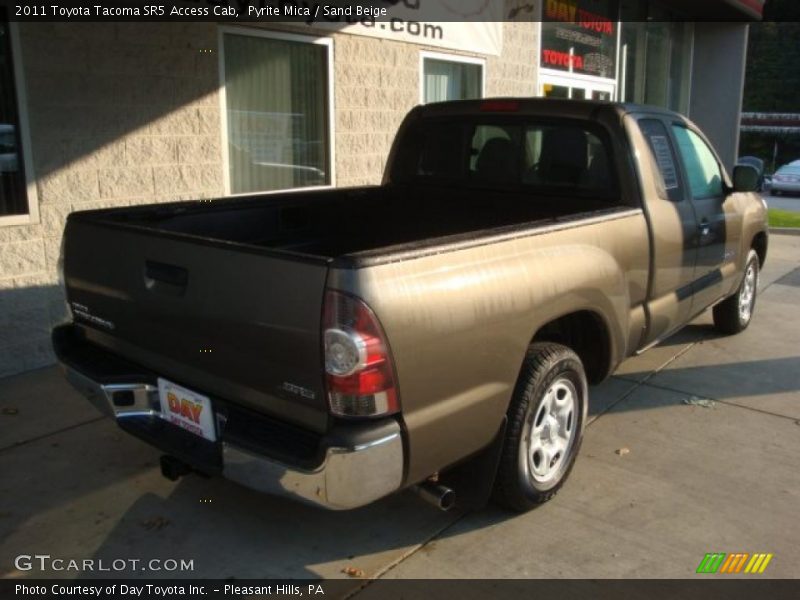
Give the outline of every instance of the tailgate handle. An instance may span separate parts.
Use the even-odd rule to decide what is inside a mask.
[[[188,271],[184,268],[164,263],[146,260],[145,263],[145,272],[144,276],[146,288],[152,291],[160,292],[172,295],[183,295],[188,281]]]

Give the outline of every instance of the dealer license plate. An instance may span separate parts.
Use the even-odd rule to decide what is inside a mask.
[[[210,441],[216,441],[216,435],[212,407],[209,398],[166,380],[158,378],[158,386],[162,417],[172,423]]]

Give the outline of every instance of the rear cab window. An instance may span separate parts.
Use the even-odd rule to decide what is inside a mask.
[[[391,175],[394,181],[408,183],[445,183],[452,185],[514,189],[558,195],[566,194],[587,197],[619,199],[619,188],[607,133],[594,123],[578,121],[538,122],[534,120],[484,117],[480,119],[424,119],[413,125],[403,141],[402,154]]]

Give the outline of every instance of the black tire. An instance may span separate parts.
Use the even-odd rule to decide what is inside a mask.
[[[724,334],[731,335],[739,333],[748,327],[752,319],[755,309],[757,294],[760,261],[755,251],[751,249],[748,254],[742,281],[736,292],[713,308],[713,319],[716,330]],[[752,268],[754,280],[749,282],[749,276]],[[744,303],[749,303],[749,310],[744,310]],[[749,286],[753,286],[751,292],[748,292]]]
[[[492,498],[503,507],[520,512],[527,511],[551,499],[560,489],[570,473],[581,444],[588,402],[588,386],[581,359],[570,349],[560,344],[546,342],[532,344],[527,353],[509,406],[506,433]],[[553,470],[553,480],[544,480],[533,472],[537,465],[544,469],[544,464],[536,463],[536,452],[530,439],[548,437],[549,443],[570,436],[570,440],[560,456],[546,461],[548,470]],[[546,408],[558,406],[559,402],[572,402],[574,406],[571,427],[569,425],[569,418],[560,413],[558,418]],[[539,461],[550,452],[542,448]],[[563,398],[575,392],[575,401]],[[547,424],[541,425],[544,420],[555,423],[551,429]],[[533,433],[537,428],[542,431],[547,427],[546,433]],[[565,390],[564,397],[558,395]],[[558,419],[564,418],[560,425]]]

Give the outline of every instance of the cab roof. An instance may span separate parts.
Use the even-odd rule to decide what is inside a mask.
[[[417,106],[416,110],[419,117],[436,117],[496,114],[509,114],[594,120],[602,113],[616,113],[618,117],[633,113],[642,113],[657,114],[678,119],[686,119],[681,115],[673,111],[655,106],[632,103],[625,103],[594,100],[578,100],[524,97],[494,97],[475,100],[464,100],[440,102]]]

